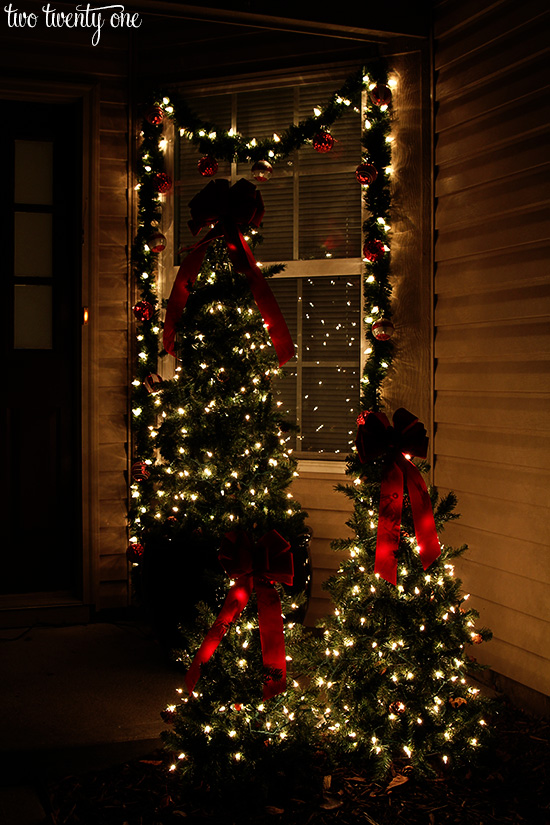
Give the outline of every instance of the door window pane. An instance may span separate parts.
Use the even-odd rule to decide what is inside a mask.
[[[48,285],[28,285],[16,284],[15,289],[14,326],[14,348],[19,349],[52,349],[53,344],[52,325],[52,287]]]
[[[39,141],[15,140],[15,203],[22,203],[51,205],[53,194],[53,143],[49,141]]]
[[[15,256],[14,273],[16,277],[51,277],[52,273],[52,215],[48,213],[15,212]]]

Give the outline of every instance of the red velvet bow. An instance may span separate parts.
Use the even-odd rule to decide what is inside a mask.
[[[237,580],[229,590],[218,617],[208,632],[185,677],[187,688],[191,693],[199,678],[201,665],[209,661],[230,625],[240,614],[248,602],[254,589],[257,596],[260,636],[264,669],[264,679],[263,698],[269,699],[286,689],[286,664],[283,623],[280,599],[273,582],[293,584],[293,558],[290,552],[290,545],[276,530],[271,530],[254,546],[247,534],[241,531],[228,532],[222,541],[218,558],[226,572]]]
[[[425,458],[427,454],[428,440],[424,426],[415,416],[402,407],[393,414],[393,427],[383,412],[365,412],[359,416],[356,446],[361,462],[366,463],[386,455],[389,465],[381,481],[380,502],[375,562],[375,571],[390,583],[397,584],[397,561],[396,557],[399,541],[405,482],[410,500],[416,537],[424,570],[441,554],[430,498],[424,481],[418,469],[405,455]]]
[[[231,187],[228,180],[220,179],[208,183],[206,187],[193,198],[189,204],[192,216],[189,226],[194,235],[198,234],[206,225],[216,224],[205,237],[194,245],[181,265],[174,282],[167,306],[164,327],[163,343],[166,351],[174,356],[175,326],[181,317],[189,295],[189,290],[195,281],[202,265],[208,244],[214,239],[224,237],[230,258],[236,270],[246,275],[255,301],[267,326],[281,366],[295,355],[294,345],[284,318],[273,293],[257,265],[253,255],[238,226],[260,225],[264,212],[263,201],[260,193],[251,182],[241,179]]]

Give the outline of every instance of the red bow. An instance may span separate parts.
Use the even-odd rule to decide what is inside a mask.
[[[394,413],[392,427],[384,413],[366,412],[359,415],[356,447],[362,464],[386,455],[390,463],[381,481],[379,516],[374,570],[390,583],[397,584],[397,566],[396,551],[398,550],[405,482],[409,494],[416,537],[424,570],[441,554],[430,498],[424,481],[418,469],[405,455],[425,458],[427,454],[428,440],[424,426],[415,416],[402,407]]]
[[[284,318],[273,293],[257,265],[253,255],[243,236],[239,227],[249,225],[259,226],[264,213],[263,201],[260,193],[251,182],[241,179],[231,187],[228,180],[221,179],[208,182],[206,187],[189,202],[192,217],[188,225],[195,236],[206,226],[215,222],[213,229],[200,241],[193,246],[181,265],[172,288],[165,315],[163,342],[165,350],[174,356],[175,327],[181,316],[189,295],[189,289],[194,283],[202,265],[208,244],[214,239],[224,237],[230,258],[236,270],[246,275],[255,301],[267,326],[281,366],[295,355],[294,345]]]
[[[279,596],[274,586],[275,581],[290,585],[293,581],[293,558],[290,552],[290,545],[276,530],[271,530],[254,546],[246,533],[240,531],[227,533],[223,540],[218,557],[227,574],[237,579],[228,592],[218,617],[208,632],[185,677],[187,688],[191,694],[199,678],[201,665],[209,661],[230,625],[240,614],[248,602],[254,589],[257,596],[260,636],[264,669],[264,679],[263,698],[269,699],[286,689],[286,664],[283,623]]]

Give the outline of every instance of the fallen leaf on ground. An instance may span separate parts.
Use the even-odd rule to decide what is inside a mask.
[[[394,788],[407,782],[409,778],[401,774],[397,774],[391,781],[385,790],[388,791]]]
[[[333,810],[342,806],[343,804],[342,800],[339,799],[334,796],[327,794],[325,794],[323,798],[323,803],[321,803],[320,807],[325,810]]]

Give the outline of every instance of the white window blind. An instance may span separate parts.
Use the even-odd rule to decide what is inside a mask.
[[[283,368],[284,378],[278,382],[277,391],[288,418],[295,421],[299,428],[294,447],[298,454],[320,453],[344,457],[356,433],[357,402],[359,397],[360,275],[348,276],[343,275],[334,277],[277,278],[272,280],[271,286],[285,316],[294,341],[298,344],[297,356]]]
[[[330,153],[317,153],[309,143],[287,159],[275,162],[272,178],[258,185],[266,208],[261,230],[263,241],[255,250],[257,259],[265,263],[287,263],[287,271],[269,281],[297,346],[297,356],[283,368],[283,377],[276,381],[276,392],[289,419],[300,427],[293,446],[298,455],[344,458],[355,435],[359,400],[361,313],[360,257],[361,253],[361,190],[353,174],[361,156],[361,122],[359,113],[351,108],[329,128],[336,144]],[[345,75],[323,82],[275,86],[187,98],[192,110],[216,129],[235,129],[248,138],[270,138],[311,115],[315,106],[324,104],[343,81]],[[188,229],[189,201],[209,181],[197,172],[200,151],[183,136],[177,153],[178,205],[177,247],[188,246],[195,240]],[[249,164],[220,161],[217,176],[234,182],[242,176],[255,182]]]

